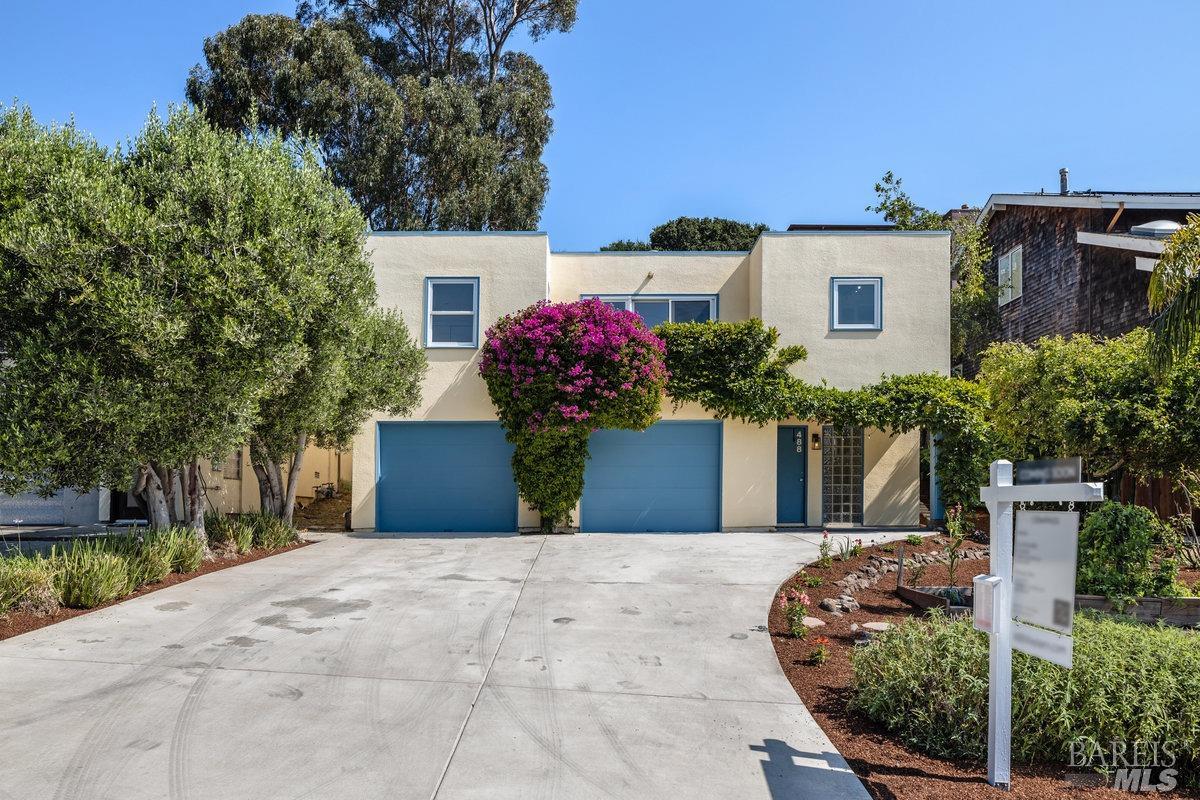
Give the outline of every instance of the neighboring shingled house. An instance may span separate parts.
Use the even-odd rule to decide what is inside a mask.
[[[1060,171],[1060,193],[992,194],[980,214],[994,253],[991,272],[1000,287],[1000,327],[997,340],[1032,342],[1045,335],[1083,333],[1114,337],[1150,321],[1147,299],[1150,272],[1166,238],[1184,222],[1188,213],[1200,211],[1200,192],[1155,192],[1069,191],[1066,169]]]

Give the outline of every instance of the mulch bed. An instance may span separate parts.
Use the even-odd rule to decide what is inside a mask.
[[[1012,765],[1012,791],[1006,792],[986,784],[986,763],[937,759],[911,749],[896,741],[879,725],[847,711],[853,677],[850,654],[855,645],[851,625],[872,621],[897,623],[920,612],[895,597],[896,573],[885,574],[871,587],[853,593],[861,609],[839,617],[818,607],[821,600],[844,593],[834,582],[866,564],[870,554],[896,556],[902,544],[906,554],[944,552],[946,538],[935,535],[918,547],[901,542],[867,548],[861,556],[843,563],[835,559],[829,568],[805,567],[804,574],[822,578],[822,586],[808,589],[794,576],[783,585],[807,592],[812,601],[810,614],[827,623],[801,640],[792,638],[784,614],[777,603],[772,603],[768,626],[783,670],[805,705],[876,800],[943,800],[947,798],[1019,798],[1023,800],[1041,800],[1045,798],[1085,798],[1089,800],[1128,800],[1130,793],[1108,789],[1083,789],[1067,785],[1065,775],[1073,771],[1065,765]],[[973,576],[989,572],[987,558],[960,562],[956,577],[958,586],[969,586]],[[950,585],[945,565],[929,564],[921,578],[920,585]],[[823,665],[807,664],[816,634],[828,637],[829,660]],[[1166,797],[1196,797],[1200,794],[1177,790]],[[1190,586],[1198,576],[1183,576]]]
[[[11,612],[6,615],[0,615],[0,641],[5,639],[42,628],[65,620],[89,613],[211,573],[304,547],[312,542],[303,541],[277,550],[253,550],[245,554],[229,557],[218,557],[204,562],[199,570],[187,573],[171,573],[163,581],[141,587],[132,593],[118,600],[89,609],[62,608],[52,614],[39,615],[27,612]]]

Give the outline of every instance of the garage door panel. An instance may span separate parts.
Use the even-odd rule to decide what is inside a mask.
[[[592,436],[583,497],[581,528],[588,531],[719,531],[720,461],[721,424],[717,422],[665,421],[641,432],[613,430],[598,431]]]
[[[512,446],[506,440],[499,424],[486,422],[381,423],[379,427],[379,461],[377,529],[383,531],[480,532],[515,531],[517,524],[517,492],[511,469]]]

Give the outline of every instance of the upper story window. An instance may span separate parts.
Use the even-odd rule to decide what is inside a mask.
[[[597,297],[615,309],[632,311],[640,316],[647,327],[653,327],[665,322],[705,322],[717,319],[717,298],[713,295],[688,295],[678,296],[660,295],[644,296],[587,295],[583,297]]]
[[[833,277],[831,284],[831,330],[882,330],[882,277]]]
[[[478,346],[479,292],[479,278],[426,278],[426,303],[425,346],[432,348],[474,348]]]
[[[998,278],[997,282],[999,291],[998,304],[1003,305],[1020,297],[1023,289],[1023,262],[1022,247],[1018,246],[1001,256],[998,262]]]

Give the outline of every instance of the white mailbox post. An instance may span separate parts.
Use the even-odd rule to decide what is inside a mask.
[[[991,785],[1009,788],[1011,779],[1012,651],[1014,647],[1070,668],[1071,636],[1040,626],[1042,619],[1014,620],[1014,545],[1014,503],[1035,502],[1097,502],[1103,500],[1103,484],[1080,482],[1078,462],[1031,462],[1029,472],[1037,483],[1014,484],[1013,463],[999,459],[990,466],[990,485],[980,489],[980,497],[986,504],[990,517],[990,575],[976,577],[974,585],[977,612],[976,627],[990,633],[989,668],[988,780]],[[1063,532],[1071,523],[1068,515],[1043,512],[1023,512],[1040,516],[1022,524],[1023,552],[1034,553],[1028,538]],[[1061,541],[1046,551],[1060,573],[1065,560],[1059,557],[1065,549]],[[1069,592],[1073,612],[1074,578],[1072,565]],[[1056,615],[1053,609],[1047,619],[1057,622],[1061,617],[1061,607]],[[1020,607],[1029,607],[1029,598],[1023,598]],[[1077,537],[1078,517],[1074,517],[1074,533]],[[1040,586],[1039,591],[1055,588]],[[1051,599],[1062,600],[1051,593]]]

